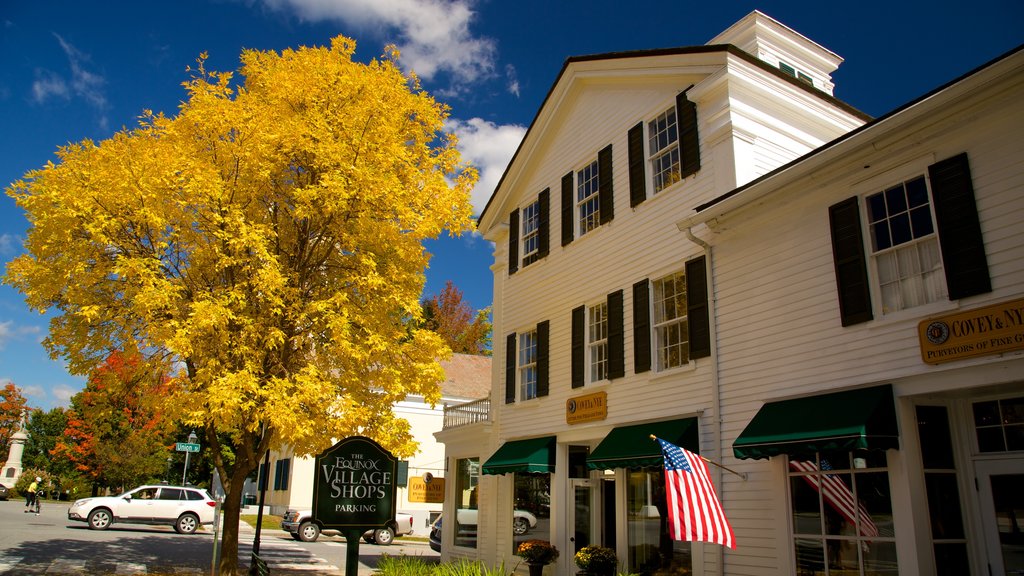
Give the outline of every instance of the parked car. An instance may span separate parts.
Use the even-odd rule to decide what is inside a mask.
[[[313,542],[317,540],[321,533],[321,528],[312,520],[312,510],[299,510],[289,509],[283,517],[282,529],[290,534],[296,541]],[[413,533],[413,517],[407,513],[398,512],[393,520],[379,528],[366,531],[362,536],[365,542],[386,546],[391,544],[396,536],[407,535]],[[327,530],[323,533],[330,535],[339,535],[337,530]]]
[[[6,501],[9,497],[9,488],[2,484],[0,484],[0,500]]]
[[[513,533],[518,536],[526,533],[537,525],[537,517],[530,512],[523,510],[516,509],[513,513]],[[478,522],[478,509],[463,508],[457,510],[457,518],[459,525],[463,525],[476,526]]]
[[[439,515],[431,525],[428,539],[430,548],[437,552],[441,552],[442,515]]]
[[[68,510],[68,520],[87,522],[90,529],[103,530],[116,523],[171,525],[179,534],[193,534],[200,525],[213,523],[216,503],[205,490],[193,487],[158,485],[144,485],[117,496],[77,499]]]

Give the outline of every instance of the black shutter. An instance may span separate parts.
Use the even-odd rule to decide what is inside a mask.
[[[543,321],[536,325],[537,340],[536,342],[537,348],[537,396],[540,397],[549,395],[549,321]]]
[[[706,357],[711,355],[709,300],[706,264],[706,258],[702,256],[689,261],[685,265],[687,308],[687,319],[690,359]]]
[[[643,136],[643,123],[642,121],[628,131],[628,153],[630,200],[631,207],[637,206],[646,199],[645,158]]]
[[[599,188],[598,192],[599,198],[599,221],[601,225],[611,221],[614,217],[614,207],[612,157],[612,145],[609,144],[598,153],[598,170]]]
[[[633,285],[633,315],[634,373],[641,373],[651,370],[651,334],[649,292],[649,280],[645,279]]]
[[[624,352],[624,328],[623,291],[619,290],[608,295],[607,300],[608,328],[608,380],[621,378],[625,375]]]
[[[507,334],[506,342],[505,359],[505,403],[514,403],[516,394],[516,340],[517,336],[515,333]]]
[[[929,166],[929,170],[935,209],[936,220],[948,291],[951,300],[992,292],[990,277],[967,154],[963,153]]]
[[[679,134],[681,165],[681,178],[685,178],[697,172],[701,165],[699,147],[699,141],[696,104],[688,100],[684,91],[676,96],[676,111]]]
[[[561,244],[564,246],[572,242],[574,238],[574,209],[575,205],[573,180],[575,179],[572,171],[563,176],[561,181],[562,203],[562,207],[561,222],[562,226],[561,235],[562,239]]]
[[[855,196],[829,207],[829,214],[834,262],[842,326],[848,326],[868,321],[873,317],[866,266],[866,259],[860,219],[859,199]]]
[[[540,193],[538,198],[539,208],[538,246],[537,259],[546,257],[549,253],[550,217],[549,203],[550,189],[547,188]]]
[[[585,307],[581,306],[572,310],[571,335],[571,388],[578,388],[584,386],[585,382],[585,362],[584,345],[586,325],[585,322]]]
[[[519,209],[510,212],[509,235],[508,274],[513,274],[518,270],[519,252],[519,238],[520,228],[519,224],[520,220]]]

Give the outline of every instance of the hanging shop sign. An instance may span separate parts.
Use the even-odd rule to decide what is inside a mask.
[[[566,424],[572,424],[603,420],[607,418],[607,393],[603,391],[595,393],[579,396],[566,400]]]
[[[408,489],[408,501],[411,503],[444,503],[445,480],[443,477],[435,477],[428,472],[422,476],[409,478]]]
[[[923,320],[918,327],[921,355],[924,363],[937,364],[974,357],[1024,350],[1024,299],[1018,299],[969,311]]]

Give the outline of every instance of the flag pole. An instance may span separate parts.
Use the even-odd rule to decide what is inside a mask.
[[[736,471],[719,463],[709,459],[703,456],[698,454],[699,457],[704,461],[711,464],[740,477],[744,480],[747,480],[747,474]],[[654,434],[649,435],[652,440],[657,441],[658,439]]]

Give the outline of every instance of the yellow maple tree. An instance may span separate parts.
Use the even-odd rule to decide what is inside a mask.
[[[477,171],[461,163],[454,136],[442,132],[449,111],[396,66],[394,51],[365,64],[354,60],[355,42],[339,36],[330,45],[277,52],[246,50],[241,55],[240,82],[230,73],[207,71],[203,54],[184,85],[187,97],[173,117],[146,111],[135,129],[126,129],[101,142],[85,141],[59,148],[57,161],[30,172],[7,189],[30,220],[24,254],[9,263],[4,281],[23,293],[30,307],[54,312],[46,345],[53,356],[65,358],[72,373],[86,374],[114,350],[137,350],[171,376],[165,408],[180,421],[203,432],[204,450],[210,450],[226,492],[220,574],[237,574],[237,523],[244,481],[257,467],[265,451],[287,445],[300,454],[317,454],[337,439],[357,434],[370,436],[398,456],[408,456],[417,448],[407,423],[392,414],[392,405],[412,393],[437,402],[446,347],[431,331],[418,330],[424,271],[429,259],[422,242],[446,232],[458,235],[473,228],[469,196]]]

